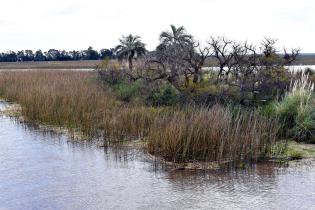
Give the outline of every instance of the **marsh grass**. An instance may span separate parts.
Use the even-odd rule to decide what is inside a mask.
[[[8,100],[21,104],[23,116],[29,121],[67,127],[74,130],[78,130],[91,137],[100,137],[110,143],[136,139],[141,139],[145,148],[152,154],[163,157],[167,160],[177,162],[195,161],[254,160],[271,157],[272,145],[276,142],[277,124],[276,120],[261,117],[256,111],[242,111],[216,105],[210,108],[206,107],[187,106],[182,108],[176,106],[160,107],[155,107],[126,103],[118,100],[112,91],[103,89],[98,83],[94,72],[39,71],[37,72],[0,72],[0,95]]]
[[[315,109],[314,88],[314,84],[309,78],[309,74],[302,72],[296,79],[291,82],[290,91],[286,93],[285,97],[280,101],[275,103],[274,109],[274,113],[276,113],[283,122],[282,135],[287,137],[291,137],[299,141],[305,141],[314,142],[315,128]]]
[[[260,159],[270,157],[272,152],[272,146],[276,142],[277,128],[277,121],[263,118],[255,111],[233,113],[230,108],[226,108],[216,105],[210,108],[202,108],[189,112],[177,112],[173,115],[156,121],[149,135],[148,147],[150,152],[164,157],[170,161],[180,162],[183,161],[230,161]]]
[[[48,70],[67,69],[67,70],[72,69],[94,69],[96,65],[97,66],[102,62],[99,60],[81,60],[79,61],[37,61],[11,62],[0,62],[0,70],[15,70],[22,69],[20,70],[31,69],[36,69],[40,70],[44,69]]]

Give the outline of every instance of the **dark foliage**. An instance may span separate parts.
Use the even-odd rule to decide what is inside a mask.
[[[40,49],[35,52],[31,50],[22,50],[17,52],[11,51],[0,53],[0,62],[13,62],[36,61],[64,61],[87,60],[98,60],[107,58],[109,59],[113,59],[116,57],[113,49],[101,49],[99,52],[95,50],[91,47],[90,46],[87,50],[75,51],[77,50],[69,51],[53,49],[49,49],[48,51],[44,52]]]

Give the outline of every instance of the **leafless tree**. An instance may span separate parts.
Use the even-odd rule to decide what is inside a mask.
[[[217,80],[217,81],[225,75],[227,78],[229,74],[233,65],[234,65],[233,60],[233,51],[235,47],[236,49],[236,45],[237,44],[232,41],[225,39],[227,38],[221,37],[217,38],[211,37],[211,39],[208,44],[209,44],[213,52],[213,56],[217,61],[217,62],[219,69]]]
[[[206,60],[208,58],[211,56],[210,48],[208,47],[201,47],[199,42],[192,42],[185,48],[184,49],[186,52],[184,54],[183,62],[187,63],[186,75],[193,75],[193,83],[196,83],[202,80],[202,67],[203,67]]]
[[[238,87],[240,91],[240,97],[241,103],[245,98],[246,93],[249,93],[255,97],[261,95],[273,95],[272,91],[283,92],[288,84],[289,79],[285,79],[289,77],[288,69],[284,66],[291,64],[296,58],[300,50],[293,49],[291,53],[286,52],[283,54],[279,53],[275,46],[276,42],[274,39],[265,39],[259,47],[246,43],[239,43],[221,40],[222,44],[217,44],[218,42],[212,40],[212,45],[220,65],[219,74],[225,71],[226,77],[220,81],[229,85]]]

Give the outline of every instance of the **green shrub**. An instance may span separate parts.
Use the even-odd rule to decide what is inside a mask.
[[[99,65],[98,65],[96,69],[97,75],[98,80],[105,85],[109,85],[111,86],[116,85],[124,81],[126,77],[125,76],[123,72],[120,68],[119,64],[114,61],[110,61],[107,59],[106,59]]]
[[[259,107],[260,110],[259,111],[261,115],[268,117],[274,116],[276,111],[275,108],[275,103],[273,102],[271,102],[267,104]]]
[[[286,94],[282,101],[275,103],[275,113],[283,123],[282,130],[281,134],[286,137],[290,137],[300,141],[314,141],[315,129],[315,100],[313,92],[313,83],[309,81],[308,75],[301,74],[301,78],[295,81],[291,88],[290,92]]]
[[[303,157],[303,156],[302,152],[298,151],[292,151],[288,153],[288,157],[289,157],[294,160],[302,159]]]
[[[118,98],[123,101],[128,102],[130,102],[132,99],[140,94],[140,91],[143,85],[142,81],[140,80],[130,83],[126,82],[121,82],[115,85],[114,86],[114,91]]]
[[[315,109],[314,105],[307,107],[307,109],[305,110],[300,110],[296,118],[296,124],[292,130],[298,140],[310,142],[315,143]]]
[[[159,87],[151,92],[147,99],[149,102],[156,106],[167,105],[174,105],[178,100],[179,95],[176,89],[172,86],[168,84],[164,84]]]

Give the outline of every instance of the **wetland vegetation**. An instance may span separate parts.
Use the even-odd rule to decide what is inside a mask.
[[[299,50],[279,52],[273,39],[266,39],[258,46],[252,44],[233,41],[222,37],[212,37],[208,43],[202,44],[197,41],[182,27],[172,26],[170,31],[161,32],[159,45],[153,53],[147,51],[139,36],[128,35],[121,38],[120,43],[115,49],[116,59],[106,59],[96,67],[94,72],[45,71],[15,72],[5,71],[0,72],[0,94],[3,99],[21,104],[22,116],[28,121],[66,127],[71,130],[81,132],[90,138],[102,138],[106,145],[123,141],[140,140],[143,146],[149,153],[173,162],[193,162],[197,161],[212,162],[245,162],[270,159],[285,154],[298,155],[289,148],[287,139],[314,144],[315,124],[314,73],[311,69],[304,72],[291,73],[287,67],[295,61]],[[206,60],[210,58],[215,59],[214,68],[204,68]]]

